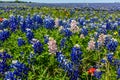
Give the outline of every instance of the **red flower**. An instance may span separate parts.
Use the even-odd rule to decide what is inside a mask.
[[[4,21],[3,20],[3,18],[0,18],[0,22]]]
[[[96,69],[97,68],[91,68],[87,71],[88,73],[89,74],[93,76]]]

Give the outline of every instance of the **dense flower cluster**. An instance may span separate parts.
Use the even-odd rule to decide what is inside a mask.
[[[111,39],[106,46],[109,51],[115,51],[118,45],[118,43],[115,39]]]
[[[26,78],[27,80],[26,75],[28,75],[28,71],[29,69],[24,65],[26,64],[21,63],[16,60],[13,60],[11,66],[10,64],[10,68],[14,70],[15,71],[10,71],[6,72],[5,76],[5,80],[9,80],[7,79],[12,80],[25,79]]]
[[[9,39],[10,34],[8,30],[4,29],[5,30],[0,30],[0,40],[3,41],[5,41],[8,37]]]
[[[49,18],[46,17],[43,22],[44,22],[44,24],[45,28],[49,29],[53,29],[55,25],[55,23],[53,19],[48,17]]]
[[[18,27],[18,23],[16,18],[14,17],[16,16],[11,15],[9,20],[9,24],[11,31],[15,31]]]
[[[77,80],[79,77],[79,73],[78,69],[74,69],[73,65],[74,66],[67,58],[66,60],[65,56],[60,52],[57,52],[56,55],[57,61],[58,61],[60,66],[67,72],[69,77],[70,77],[70,80]]]
[[[7,53],[5,51],[1,51],[0,54],[0,74],[4,75],[5,73],[9,68],[8,64],[7,63],[7,59],[12,58],[12,56],[11,56]]]
[[[77,43],[72,49],[71,56],[71,60],[74,64],[79,66],[81,62],[82,57],[80,56],[82,56],[82,52],[79,45]]]

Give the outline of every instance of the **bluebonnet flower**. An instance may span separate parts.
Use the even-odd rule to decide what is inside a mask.
[[[117,30],[118,25],[119,24],[115,22],[115,24],[114,22],[111,28],[113,30]]]
[[[11,56],[10,55],[5,52],[7,51],[1,51],[0,54],[0,60],[1,58],[0,65],[0,73],[3,74],[9,69],[9,67],[6,62],[7,60],[8,59],[13,57]]]
[[[50,50],[47,50],[51,53],[49,54],[56,54],[57,50],[58,50],[56,42],[56,40],[55,40],[51,37],[49,37],[49,40],[47,44],[48,44],[48,49]]]
[[[44,22],[44,24],[45,28],[49,29],[53,29],[55,24],[54,20],[51,18],[45,18],[43,22]]]
[[[17,41],[18,41],[18,46],[21,46],[25,44],[25,42],[20,36]]]
[[[27,22],[23,21],[21,22],[20,23],[20,28],[22,32],[26,32],[26,23]]]
[[[30,42],[34,37],[34,35],[32,31],[30,30],[32,29],[27,29],[26,37],[27,37],[29,44]]]
[[[102,71],[101,71],[97,69],[96,69],[94,73],[94,76],[98,79],[100,79],[102,76]]]
[[[34,57],[36,54],[31,52],[29,55],[27,60],[29,64],[33,64],[35,60]]]
[[[17,80],[15,77],[14,73],[10,71],[9,71],[7,72],[6,72],[4,80]]]
[[[34,22],[38,22],[36,23],[42,25],[43,24],[43,20],[42,19],[39,15],[35,14],[33,17]]]
[[[66,58],[61,52],[57,52],[56,55],[57,60],[59,63],[60,67],[61,67],[67,72],[69,77],[70,77],[70,80],[77,80],[79,77],[79,72],[78,68],[75,68],[74,70],[74,64],[73,66],[72,62],[68,61],[68,59],[66,59]]]
[[[57,60],[62,68],[66,71],[69,70],[71,71],[72,69],[72,63],[69,62],[61,52],[57,52],[56,55]]]
[[[12,15],[11,17],[10,15],[9,24],[11,31],[15,31],[17,29],[18,25],[17,18],[16,20],[15,16]]]
[[[81,62],[82,56],[82,52],[79,45],[77,43],[72,49],[71,56],[71,60],[75,65],[79,65]]]
[[[4,19],[2,23],[2,25],[3,29],[7,28],[9,24],[9,21],[6,19]]]
[[[43,46],[40,42],[39,40],[36,40],[33,44],[32,46],[34,50],[35,53],[41,53],[43,50]]]
[[[83,27],[80,32],[80,34],[84,34],[84,36],[87,36],[88,35],[88,31],[87,28]]]
[[[43,22],[42,18],[38,15],[37,14],[36,19],[37,24],[38,24],[42,25],[43,23]]]
[[[114,54],[112,53],[108,53],[107,56],[107,60],[111,63],[113,63],[113,58]]]
[[[107,45],[106,46],[109,51],[113,51],[113,53],[116,49],[118,45],[118,43],[115,39],[111,39]]]
[[[118,68],[117,71],[117,79],[119,79],[120,77],[120,68]]]
[[[27,78],[25,77],[29,74],[28,73],[29,70],[25,64],[18,62],[20,61],[14,60],[13,59],[11,66],[10,64],[10,69],[14,69],[13,70],[12,74],[13,73],[15,77],[16,78],[18,79],[19,76],[21,80],[22,79]]]
[[[107,30],[111,30],[111,23],[109,22],[106,23],[106,28]]]
[[[107,60],[105,59],[107,58],[103,58],[103,60],[102,58],[100,62],[105,64]]]
[[[120,66],[120,60],[118,59],[114,59],[114,65],[119,68]]]
[[[78,19],[79,24],[83,26],[85,21],[85,18],[83,17]]]
[[[61,32],[64,36],[69,38],[72,34],[72,33],[69,29],[65,28],[66,29],[62,29]]]
[[[0,40],[3,41],[5,41],[8,37],[9,39],[10,34],[8,30],[0,30]]]
[[[119,37],[120,35],[120,28],[118,31]]]
[[[45,36],[44,37],[44,43],[47,44],[49,40],[49,36],[47,35]]]
[[[71,20],[70,26],[70,30],[74,33],[79,32],[79,30],[80,30],[78,26],[76,25],[79,23],[74,20]]]
[[[61,49],[65,47],[66,38],[62,38],[64,39],[61,39],[60,43],[60,47]]]
[[[112,38],[110,35],[107,35],[105,38],[104,45],[107,46],[107,45]]]
[[[101,33],[106,34],[107,34],[107,30],[104,28],[99,28],[97,32],[101,34]]]

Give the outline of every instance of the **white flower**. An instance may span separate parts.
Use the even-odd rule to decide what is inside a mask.
[[[12,60],[12,64],[15,64],[19,61],[16,60]]]

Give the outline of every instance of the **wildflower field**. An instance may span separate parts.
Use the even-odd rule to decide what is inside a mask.
[[[101,9],[85,8],[73,8],[41,7],[35,7],[25,6],[15,7],[0,7],[0,80],[119,80],[120,76],[120,11],[118,10]]]

